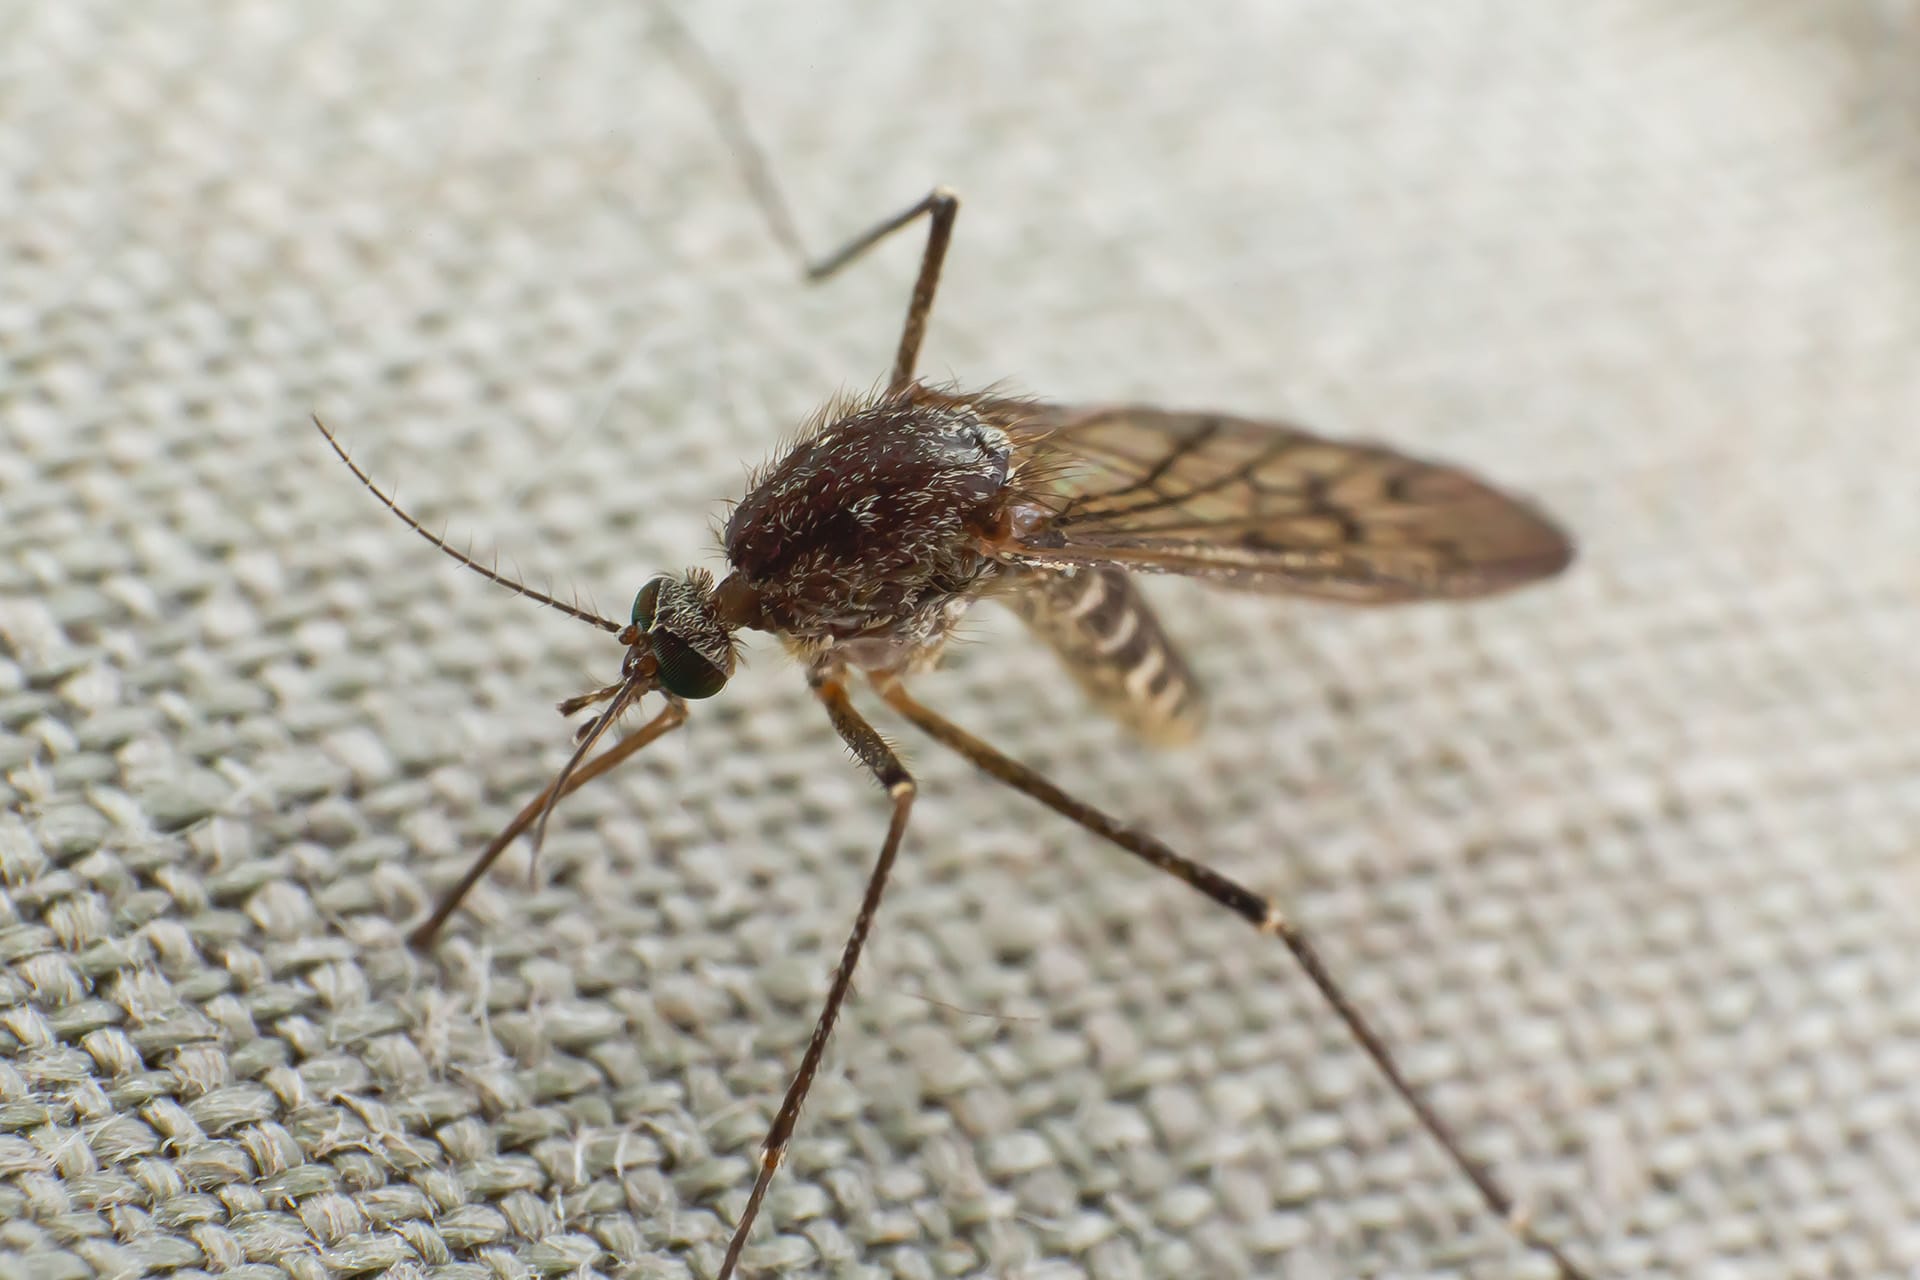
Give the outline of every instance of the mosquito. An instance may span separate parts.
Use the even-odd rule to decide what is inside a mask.
[[[623,623],[526,586],[447,543],[381,491],[317,416],[314,423],[352,474],[411,529],[468,570],[612,635],[623,649],[618,679],[559,703],[563,715],[599,708],[577,731],[571,758],[477,857],[410,939],[427,948],[467,894],[514,839],[529,831],[536,852],[556,803],[686,722],[690,704],[719,694],[734,671],[742,631],[771,633],[797,661],[835,731],[890,798],[891,817],[810,1039],[762,1145],[755,1179],[717,1275],[732,1277],[817,1073],[908,828],[917,783],[852,700],[852,686],[862,680],[896,713],[994,778],[1188,886],[1283,944],[1395,1093],[1514,1236],[1576,1280],[1585,1274],[1545,1236],[1405,1076],[1388,1044],[1332,975],[1302,929],[1272,900],[1082,800],[915,699],[908,679],[934,666],[967,610],[986,598],[1011,606],[1052,649],[1094,703],[1146,739],[1167,742],[1192,737],[1203,719],[1200,685],[1132,578],[1135,573],[1179,573],[1232,589],[1364,604],[1480,598],[1555,576],[1572,561],[1571,540],[1539,510],[1462,470],[1377,445],[1331,440],[1280,422],[1142,406],[1067,407],[991,392],[971,393],[918,381],[914,372],[960,204],[953,191],[939,188],[806,268],[812,281],[833,275],[897,231],[925,218],[928,235],[885,388],[828,404],[749,486],[724,526],[725,577],[696,568],[647,580]],[[799,242],[748,150],[753,190],[790,246]],[[652,694],[662,704],[650,720],[595,755],[615,726]]]

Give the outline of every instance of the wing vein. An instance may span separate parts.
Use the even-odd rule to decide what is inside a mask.
[[[1533,508],[1460,469],[1412,457],[1383,446],[1330,440],[1281,423],[1138,407],[1079,409],[1023,405],[1034,475],[1045,477],[1033,494],[1035,505],[1054,512],[1000,546],[1006,559],[1061,566],[1101,564],[1203,577],[1237,588],[1373,603],[1492,594],[1554,575],[1570,562],[1573,548],[1563,532]]]

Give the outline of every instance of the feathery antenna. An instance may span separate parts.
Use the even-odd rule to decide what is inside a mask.
[[[534,589],[479,562],[468,554],[454,548],[441,536],[427,529],[373,482],[367,472],[355,463],[336,437],[315,414],[312,420],[333,451],[363,485],[385,506],[407,526],[446,555],[486,579],[533,601],[612,633],[622,631],[622,624]]]

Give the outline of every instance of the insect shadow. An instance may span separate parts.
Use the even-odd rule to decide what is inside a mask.
[[[532,589],[465,554],[420,524],[372,481],[317,416],[314,423],[352,473],[405,524],[468,570],[612,635],[623,650],[618,678],[559,704],[567,716],[595,707],[564,766],[488,845],[410,938],[426,947],[510,842],[529,831],[537,851],[556,803],[687,721],[690,703],[719,694],[734,671],[741,631],[770,633],[795,657],[838,735],[887,792],[891,817],[813,1032],[764,1141],[755,1180],[717,1275],[730,1278],[795,1129],[903,842],[917,789],[912,776],[851,700],[850,684],[864,679],[890,709],[991,776],[1202,894],[1284,945],[1399,1098],[1517,1238],[1576,1280],[1585,1275],[1527,1216],[1406,1077],[1389,1046],[1328,970],[1311,941],[1275,902],[1085,802],[915,699],[906,681],[934,665],[967,609],[991,597],[1022,615],[1097,705],[1146,738],[1176,742],[1200,728],[1203,700],[1194,676],[1130,575],[1181,573],[1231,589],[1371,604],[1482,597],[1554,576],[1572,560],[1570,539],[1537,509],[1461,470],[1379,446],[1333,440],[1281,423],[1142,406],[1063,406],[987,392],[972,394],[916,381],[915,369],[960,202],[943,187],[810,263],[729,87],[684,30],[666,21],[660,29],[713,112],[772,231],[819,282],[894,233],[924,218],[928,234],[888,380],[877,394],[833,401],[750,486],[724,526],[725,577],[696,568],[647,580],[622,622]],[[616,724],[653,694],[661,704],[650,720],[595,754]]]

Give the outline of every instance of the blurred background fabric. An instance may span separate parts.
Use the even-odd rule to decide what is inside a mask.
[[[0,1272],[10,1276],[710,1276],[750,1184],[756,1148],[808,1036],[886,818],[775,643],[687,728],[561,806],[537,868],[518,846],[424,957],[403,932],[570,749],[553,703],[615,674],[618,645],[459,570],[399,526],[323,447],[312,410],[427,523],[510,571],[619,615],[650,573],[717,563],[714,518],[816,404],[884,376],[922,237],[913,232],[825,287],[802,287],[643,2],[5,4],[0,6]],[[1158,754],[1097,718],[1008,614],[987,607],[920,696],[1077,791],[1286,902],[1469,1145],[1595,1276],[1879,1277],[1920,1274],[1920,499],[1920,6],[1867,0],[1510,0],[757,5],[728,0],[678,10],[731,83],[816,251],[946,182],[965,199],[922,371],[1072,402],[1125,399],[1284,417],[1462,462],[1540,500],[1579,534],[1583,557],[1561,582],[1489,604],[1364,612],[1148,583],[1214,697],[1210,729],[1192,748]],[[1544,1276],[1439,1154],[1271,940],[975,773],[875,708],[924,788],[872,949],[746,1260],[755,1275],[1044,1278]]]

